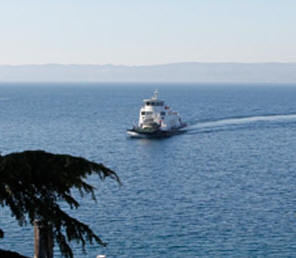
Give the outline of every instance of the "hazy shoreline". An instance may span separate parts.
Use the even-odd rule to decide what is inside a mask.
[[[82,65],[68,64],[70,65],[58,64],[30,65],[0,65],[0,82],[95,82],[174,82],[203,83],[296,83],[296,63],[207,63],[189,62],[187,63],[177,63],[158,65],[132,66],[116,65]]]

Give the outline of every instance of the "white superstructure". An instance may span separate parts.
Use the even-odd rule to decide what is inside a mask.
[[[139,116],[138,125],[131,130],[128,130],[127,133],[132,136],[135,136],[135,134],[148,134],[154,136],[151,134],[157,134],[174,132],[177,130],[186,126],[186,124],[182,122],[181,118],[177,112],[172,111],[170,107],[166,105],[164,101],[158,98],[158,91],[155,91],[153,97],[149,99],[144,99],[143,104],[140,110]]]

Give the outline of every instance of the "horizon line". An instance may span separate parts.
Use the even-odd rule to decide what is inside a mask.
[[[161,66],[169,65],[184,64],[255,64],[253,65],[260,64],[296,64],[296,61],[290,62],[276,61],[254,62],[229,61],[225,62],[213,61],[214,62],[208,61],[181,61],[179,62],[164,63],[154,64],[143,64],[135,65],[123,64],[119,64],[107,63],[103,64],[95,63],[97,64],[91,63],[39,63],[35,63],[13,64],[0,64],[0,68],[2,66],[10,66],[14,67],[21,66],[51,66],[55,65],[64,66],[115,66],[136,67],[140,67]]]

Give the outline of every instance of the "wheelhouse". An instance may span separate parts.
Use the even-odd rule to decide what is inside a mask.
[[[160,107],[164,105],[164,101],[161,101],[157,100],[159,101],[153,100],[144,100],[144,105],[147,106],[158,106]]]

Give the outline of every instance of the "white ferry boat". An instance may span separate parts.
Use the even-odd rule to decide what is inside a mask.
[[[132,129],[127,130],[127,134],[132,137],[165,137],[173,135],[179,133],[181,128],[186,127],[186,123],[184,123],[178,113],[171,110],[171,108],[165,104],[163,100],[158,99],[158,91],[155,91],[153,97],[149,99],[144,99],[143,102],[144,102],[140,110],[138,125],[133,127]]]

